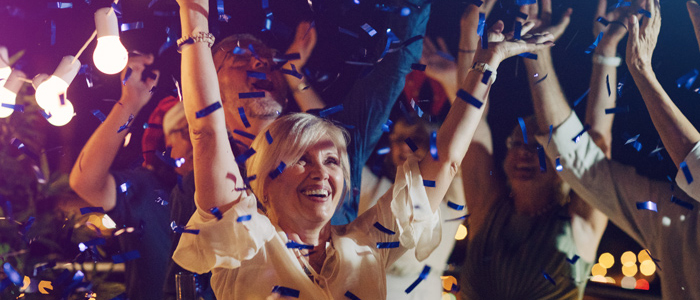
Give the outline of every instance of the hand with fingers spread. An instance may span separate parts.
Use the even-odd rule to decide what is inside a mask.
[[[456,92],[457,68],[456,62],[452,59],[449,59],[449,51],[443,38],[439,36],[436,40],[439,49],[433,41],[429,37],[425,37],[424,40],[423,50],[420,63],[426,65],[425,74],[430,77],[435,79],[444,85],[450,85],[455,86],[455,90]]]
[[[521,6],[520,11],[528,16],[526,21],[520,18],[516,19],[523,24],[523,30],[531,23],[532,28],[529,32],[533,34],[548,32],[552,34],[554,41],[558,40],[570,23],[570,18],[573,11],[570,7],[563,14],[558,24],[552,24],[552,9],[551,0],[541,0],[541,11],[537,3],[528,5]]]
[[[544,32],[532,34],[528,33],[532,26],[524,26],[522,31],[520,40],[515,40],[512,32],[505,34],[503,33],[504,27],[504,23],[500,20],[490,28],[488,32],[488,48],[486,49],[479,47],[476,52],[474,61],[487,63],[492,66],[497,66],[505,59],[519,54],[547,49],[553,45],[554,36],[548,32]]]
[[[314,24],[307,21],[302,21],[297,27],[295,37],[292,43],[286,52],[286,54],[299,53],[301,59],[292,61],[298,71],[300,69],[305,65],[314,49],[317,41],[317,31]]]
[[[692,0],[691,0],[687,2],[687,8],[694,28],[696,39],[700,49],[700,6],[696,1]]]
[[[650,12],[652,18],[644,18],[640,21],[636,14],[628,18],[629,37],[628,37],[626,53],[626,62],[630,71],[633,75],[648,72],[653,72],[651,63],[653,52],[657,43],[658,37],[660,31],[661,23],[660,7],[659,0],[653,0],[646,3],[646,10]]]
[[[122,103],[134,104],[137,109],[139,109],[144,106],[151,98],[153,89],[157,83],[160,74],[158,70],[153,70],[151,75],[148,72],[144,73],[146,67],[150,65],[154,62],[154,57],[151,53],[147,55],[136,53],[130,57],[126,69],[121,73],[122,85],[122,95],[120,101]],[[130,73],[128,78],[124,81],[124,79],[127,73]]]
[[[616,53],[618,44],[624,37],[627,32],[626,20],[632,15],[637,13],[641,5],[644,0],[634,0],[630,6],[623,6],[617,7],[611,11],[607,12],[607,0],[599,0],[596,13],[593,22],[593,36],[596,37],[603,31],[603,36],[596,49],[596,53],[608,57],[613,57]],[[605,20],[601,22],[597,18],[602,18]],[[607,21],[607,25],[603,24]]]

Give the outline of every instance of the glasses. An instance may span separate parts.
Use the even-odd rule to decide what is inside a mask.
[[[530,143],[526,144],[521,140],[517,140],[511,136],[509,137],[508,137],[506,141],[506,145],[508,150],[517,149],[521,149],[527,151],[531,153],[537,153],[538,151],[537,149],[539,145],[538,143]]]

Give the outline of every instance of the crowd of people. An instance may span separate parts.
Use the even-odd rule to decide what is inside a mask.
[[[458,285],[463,299],[582,299],[603,233],[610,219],[664,265],[660,273],[663,299],[700,299],[700,287],[693,283],[700,268],[700,246],[699,185],[691,176],[700,173],[700,134],[663,90],[651,63],[661,24],[660,0],[636,0],[608,8],[606,0],[599,0],[594,21],[595,46],[584,122],[573,112],[559,84],[550,50],[568,27],[573,10],[566,10],[557,23],[552,22],[552,0],[522,5],[511,31],[500,20],[487,27],[485,21],[497,1],[476,1],[467,7],[455,28],[460,30],[459,51],[455,61],[446,60],[432,41],[414,42],[424,34],[431,6],[426,1],[406,0],[413,9],[409,15],[393,14],[387,22],[396,41],[415,41],[390,50],[368,73],[356,79],[343,99],[325,99],[301,76],[284,70],[301,70],[313,53],[318,37],[314,22],[300,21],[289,49],[278,52],[250,33],[217,38],[209,31],[209,0],[179,0],[182,36],[177,45],[181,54],[182,97],[163,98],[148,119],[149,127],[143,137],[144,166],[126,170],[110,169],[128,131],[114,132],[148,103],[161,74],[148,68],[155,56],[139,53],[130,57],[120,99],[84,146],[70,174],[70,186],[90,205],[100,207],[120,226],[143,228],[143,235],[120,238],[121,251],[138,250],[142,258],[126,262],[126,286],[129,299],[177,299],[176,279],[194,273],[202,299],[440,299],[443,289],[440,282],[460,221],[468,227],[467,247]],[[604,110],[616,106],[616,93],[611,93],[609,82],[617,82],[617,68],[625,61],[668,153],[679,170],[675,180],[679,190],[637,174],[635,170],[611,159],[613,115]],[[520,55],[525,66],[535,114],[521,119],[505,142],[508,149],[504,161],[495,161],[493,140],[488,122],[489,94],[503,60]],[[447,97],[449,110],[439,126],[409,113],[388,123],[392,108],[411,106],[398,101],[410,72],[422,62],[436,96]],[[391,128],[389,160],[379,176],[366,165],[386,128]],[[700,6],[689,0],[687,7],[700,40]],[[619,43],[627,37],[625,59],[616,56]],[[661,215],[684,219],[669,225],[661,223]],[[294,99],[301,112],[289,112],[287,99]],[[329,107],[326,102],[341,103],[343,108]],[[502,166],[504,178],[492,174]],[[158,198],[171,203],[165,210]]]

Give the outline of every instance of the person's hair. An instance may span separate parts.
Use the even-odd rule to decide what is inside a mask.
[[[303,156],[307,149],[320,141],[323,137],[327,136],[337,148],[344,179],[345,187],[350,191],[350,170],[347,149],[349,138],[347,131],[328,120],[305,113],[294,113],[278,118],[259,133],[250,146],[257,152],[246,161],[247,172],[249,176],[255,175],[257,179],[250,181],[249,186],[260,202],[265,195],[266,183],[270,173],[277,168],[282,161],[287,165],[294,164]],[[267,131],[272,138],[272,143],[268,143]]]
[[[227,37],[215,44],[212,48],[212,54],[216,70],[218,71],[226,56],[226,54],[231,52],[235,48],[234,44],[238,44],[239,41],[247,42],[244,50],[247,50],[247,44],[252,44],[258,54],[264,57],[269,55],[271,59],[276,54],[277,50],[267,46],[265,43],[256,37],[250,34],[235,34]]]

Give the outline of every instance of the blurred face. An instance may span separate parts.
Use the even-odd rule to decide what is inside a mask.
[[[217,46],[217,50],[214,55],[222,100],[226,112],[238,119],[238,107],[244,107],[247,118],[275,119],[283,110],[286,105],[287,86],[282,73],[278,70],[272,70],[275,64],[272,59],[274,53],[262,43],[246,40],[230,40]],[[238,93],[249,93],[252,92],[264,92],[266,96],[259,98],[240,98]],[[263,73],[266,79],[248,76],[248,71]],[[237,46],[242,50],[236,54],[232,53]],[[249,45],[253,45],[256,55],[249,50]]]
[[[284,227],[293,222],[295,227],[315,226],[320,223],[325,224],[329,222],[342,196],[344,184],[344,180],[340,157],[336,146],[329,138],[325,137],[309,148],[297,162],[288,166],[274,181],[268,177],[266,196],[279,224]]]
[[[394,166],[399,166],[403,164],[410,155],[416,155],[420,160],[427,154],[427,150],[429,147],[429,137],[417,133],[417,126],[411,126],[402,122],[395,124],[393,131],[390,136],[390,153],[392,162]],[[414,153],[405,141],[409,136],[419,149]]]
[[[513,190],[524,188],[540,187],[545,188],[552,185],[557,184],[560,180],[550,162],[547,160],[547,171],[543,173],[540,171],[540,167],[536,140],[533,135],[528,135],[529,144],[525,144],[522,133],[518,127],[508,139],[507,142],[508,151],[505,158],[504,165],[504,170],[508,180]]]
[[[184,158],[185,162],[179,167],[175,168],[175,170],[178,174],[183,176],[193,169],[193,149],[189,137],[189,128],[186,119],[183,118],[169,134],[165,137],[166,147],[171,147],[171,157],[174,159]]]

